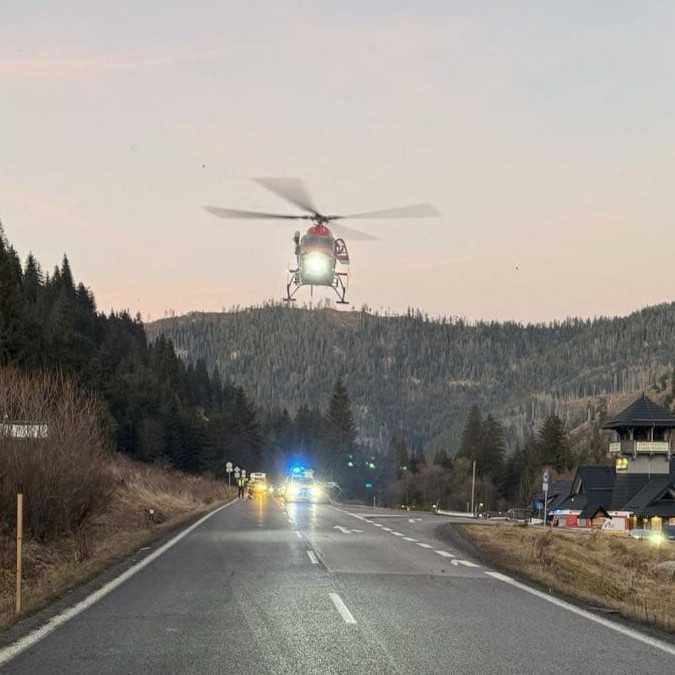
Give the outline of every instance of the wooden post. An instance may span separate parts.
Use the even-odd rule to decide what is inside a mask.
[[[16,604],[15,611],[17,615],[21,613],[22,609],[22,549],[23,527],[23,495],[20,491],[17,495],[17,510],[16,533]]]

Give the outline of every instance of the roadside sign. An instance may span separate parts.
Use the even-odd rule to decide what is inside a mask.
[[[22,422],[4,422],[0,424],[0,436],[23,440],[40,439],[44,439],[48,438],[49,432],[47,424]]]
[[[543,479],[544,483],[548,483],[550,476],[549,471],[547,470],[545,470],[543,474]]]
[[[238,468],[236,468],[234,472],[235,479],[239,479],[240,475],[240,472]]]
[[[543,492],[546,493],[547,493],[549,488],[549,484],[548,482],[544,482],[542,488]]]
[[[242,477],[246,478],[246,470],[244,469],[241,470]]]
[[[233,469],[233,467],[232,462],[228,462],[230,461],[226,462],[226,471],[227,473],[231,473]]]

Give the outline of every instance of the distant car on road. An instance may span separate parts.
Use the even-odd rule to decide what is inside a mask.
[[[328,494],[324,487],[312,477],[304,476],[292,476],[287,480],[284,496],[285,502],[299,502],[324,503],[328,501]]]

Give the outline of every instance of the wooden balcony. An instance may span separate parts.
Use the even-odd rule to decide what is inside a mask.
[[[639,441],[623,440],[609,443],[609,450],[610,454],[639,455],[669,455],[675,451],[675,441]]]

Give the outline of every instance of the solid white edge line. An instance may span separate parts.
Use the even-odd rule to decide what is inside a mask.
[[[330,592],[329,596],[337,610],[339,612],[345,623],[350,624],[356,624],[357,622],[343,601],[337,593]]]
[[[562,608],[631,638],[675,656],[675,646],[651,637],[632,629],[604,618],[584,609],[577,607],[565,601],[549,595],[536,589],[532,588],[498,572],[485,571],[485,574]]]
[[[155,560],[207,520],[239,499],[235,499],[208,513],[157,549],[75,605],[54,616],[44,625],[6,647],[0,649],[0,667],[4,666],[17,656],[46,637],[59,627],[86,610],[102,599]]]
[[[312,564],[316,565],[320,564],[314,552],[310,550],[307,550],[306,552]]]

